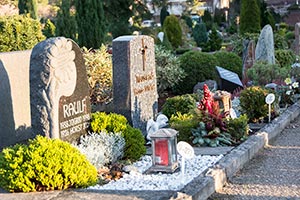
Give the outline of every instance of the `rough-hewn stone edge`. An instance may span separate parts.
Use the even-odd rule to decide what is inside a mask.
[[[297,102],[288,108],[288,109],[270,123],[265,126],[254,135],[250,136],[246,141],[234,149],[228,154],[221,159],[218,164],[208,170],[205,177],[211,177],[213,184],[213,186],[210,182],[202,188],[199,188],[201,185],[197,187],[199,192],[193,195],[193,199],[206,199],[216,191],[220,191],[228,180],[229,180],[249,161],[253,158],[256,153],[257,153],[267,145],[269,141],[277,136],[284,128],[290,124],[290,122],[300,115],[300,101]],[[204,188],[207,190],[202,196],[199,194]]]

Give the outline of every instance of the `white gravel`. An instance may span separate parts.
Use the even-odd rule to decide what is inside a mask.
[[[139,162],[133,163],[134,167],[131,166],[132,169],[129,174],[124,174],[123,178],[116,181],[112,181],[107,184],[103,185],[98,185],[90,187],[87,189],[100,190],[129,190],[133,191],[144,190],[168,190],[177,191],[182,189],[186,185],[208,168],[212,166],[218,162],[224,155],[214,156],[203,156],[199,155],[185,162],[185,173],[183,177],[180,171],[170,174],[161,173],[155,174],[143,174],[152,164],[151,156],[143,156]],[[179,155],[179,164],[181,164],[181,158]]]

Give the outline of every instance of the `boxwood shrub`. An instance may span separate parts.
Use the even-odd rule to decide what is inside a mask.
[[[232,52],[220,51],[217,52],[213,54],[216,58],[218,62],[218,65],[221,67],[234,72],[237,73],[240,78],[242,78],[242,61],[241,57],[240,57],[236,54]]]
[[[67,142],[64,142],[58,139],[53,140],[42,136],[38,136],[34,139],[30,140],[28,145],[15,144],[15,146],[4,149],[0,154],[0,187],[12,192],[31,192],[36,191],[59,190],[74,187],[74,188],[85,187],[96,184],[97,182],[97,170],[86,158],[80,151]]]
[[[193,93],[193,88],[198,82],[202,82],[210,79],[215,80],[216,78],[216,73],[215,66],[219,65],[218,64],[218,61],[215,56],[211,54],[198,51],[190,51],[186,53],[185,53],[179,58],[181,67],[185,72],[187,77],[183,78],[180,82],[179,81],[175,87],[175,89],[176,93],[181,94]]]

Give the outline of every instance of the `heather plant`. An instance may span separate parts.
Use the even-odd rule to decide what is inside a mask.
[[[45,37],[42,33],[41,25],[39,21],[33,19],[28,16],[24,15],[16,15],[12,16],[0,16],[0,52],[6,52],[31,49],[39,42],[45,39]]]
[[[101,45],[100,49],[93,50],[83,47],[83,55],[87,69],[87,73],[90,91],[90,95],[91,103],[94,105],[101,103],[108,103],[112,101],[112,59],[111,54],[107,53],[107,49],[105,45]]]
[[[75,145],[87,158],[97,169],[104,166],[115,162],[123,157],[125,144],[125,140],[122,136],[121,133],[113,133],[102,132],[98,133],[92,133],[80,137],[79,145]]]
[[[182,80],[185,76],[184,70],[180,68],[180,66],[179,59],[169,50],[167,50],[161,46],[156,45],[155,48],[155,55],[156,69],[157,85],[158,93],[160,94],[169,89],[172,89],[178,81]]]
[[[72,188],[86,187],[97,183],[97,170],[86,158],[80,151],[67,142],[64,142],[58,139],[50,139],[42,136],[38,136],[34,139],[30,140],[28,145],[17,144],[12,147],[4,149],[0,154],[0,187],[12,192],[30,192],[39,191],[58,190]]]

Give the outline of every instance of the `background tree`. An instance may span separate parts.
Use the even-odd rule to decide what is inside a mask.
[[[210,11],[206,9],[204,12],[203,17],[202,15],[202,20],[206,25],[206,26],[209,31],[212,27],[213,21]]]
[[[176,48],[182,44],[182,31],[178,18],[174,15],[169,15],[171,16],[167,16],[164,22],[164,26],[163,27],[164,31],[173,47],[174,48]]]
[[[160,13],[160,22],[162,27],[164,22],[164,21],[166,17],[170,15],[168,11],[167,10],[167,6],[163,6]]]
[[[265,0],[262,0],[260,3],[260,7],[261,23],[261,27],[263,27],[268,24],[272,26],[273,30],[275,30],[275,20],[273,16],[269,10],[267,8],[267,2],[266,4]]]
[[[77,31],[76,27],[77,25],[76,24],[75,15],[70,13],[71,3],[71,1],[69,0],[62,0],[62,2],[60,10],[58,11],[56,23],[56,35],[59,36],[63,36],[67,38],[72,38],[70,39],[76,40],[76,31]]]
[[[261,28],[260,24],[260,10],[257,4],[257,0],[242,0],[241,5],[240,24],[240,32],[241,34],[248,33],[257,33],[259,32]]]
[[[204,46],[208,39],[206,26],[205,23],[201,23],[199,24],[197,23],[193,29],[193,35],[194,39],[197,44],[197,46],[202,47]]]
[[[29,13],[31,18],[36,19],[37,19],[38,15],[37,17],[37,1],[35,0],[19,0],[18,2],[19,14],[25,14]]]
[[[113,38],[115,38],[121,35],[131,34],[129,21],[130,17],[134,16],[134,12],[131,8],[134,2],[133,0],[103,0],[103,5],[105,16],[107,20],[108,24],[108,29],[112,34]]]
[[[44,35],[48,38],[53,37],[55,36],[56,28],[54,24],[52,23],[50,19],[47,19],[44,27],[42,31]]]
[[[104,41],[104,39],[106,32],[105,20],[103,6],[103,1],[101,0],[76,0],[75,6],[76,8],[76,18],[78,29],[78,42],[80,46],[84,46],[88,48],[93,48],[98,49]]]
[[[221,49],[222,45],[222,39],[215,26],[213,26],[210,33],[208,37],[208,42],[206,43],[206,47],[202,50],[208,52],[217,51]]]

